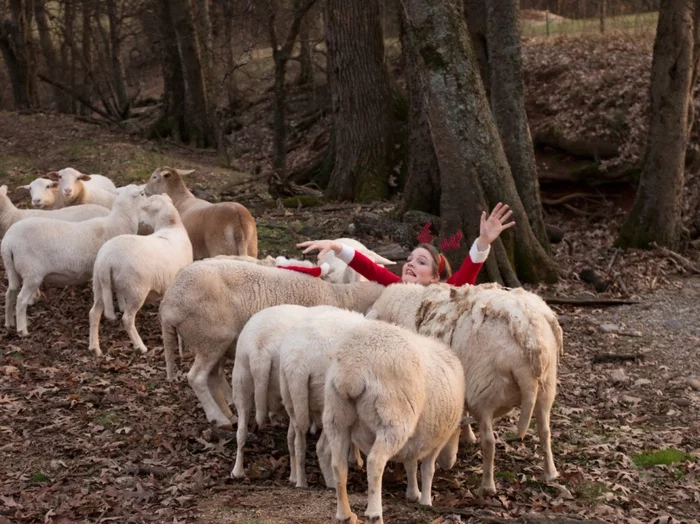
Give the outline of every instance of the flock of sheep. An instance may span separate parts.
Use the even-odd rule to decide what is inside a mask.
[[[182,179],[185,172],[163,166],[155,170],[145,185],[116,188],[109,179],[67,168],[28,184],[35,210],[17,209],[7,196],[7,186],[0,186],[0,246],[8,281],[5,303],[6,326],[28,336],[27,307],[39,299],[41,284],[67,286],[93,281],[94,303],[89,315],[89,348],[100,357],[99,324],[102,315],[114,320],[113,293],[122,314],[122,322],[136,350],[148,351],[135,328],[135,316],[146,300],[161,299],[160,316],[168,380],[174,379],[175,351],[195,354],[187,379],[205,411],[208,421],[229,429],[237,422],[237,451],[232,477],[244,477],[244,448],[253,412],[258,429],[271,417],[283,416],[289,419],[290,482],[301,488],[307,486],[305,464],[307,432],[322,429],[316,448],[326,486],[337,489],[337,520],[356,522],[347,499],[348,459],[367,463],[368,503],[366,514],[373,522],[382,522],[381,478],[387,460],[403,462],[407,475],[407,498],[430,506],[432,481],[436,462],[442,469],[454,466],[461,430],[470,444],[476,440],[469,423],[478,421],[483,459],[482,492],[495,493],[493,420],[519,407],[518,435],[523,438],[534,415],[544,459],[544,476],[550,481],[558,476],[552,456],[549,418],[556,392],[557,364],[562,351],[562,332],[555,315],[540,297],[521,289],[506,289],[493,284],[455,288],[445,284],[384,286],[363,280],[329,252],[322,278],[277,268],[291,263],[284,258],[258,260],[256,222],[245,207],[231,202],[213,204],[194,197]],[[352,239],[341,239],[380,263],[391,264]],[[224,363],[235,356],[231,384],[225,378]],[[417,480],[418,461],[421,465],[421,488]]]

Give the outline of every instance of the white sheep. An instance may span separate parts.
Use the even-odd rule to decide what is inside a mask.
[[[329,265],[328,280],[334,283],[349,283],[367,280],[351,268],[344,262],[335,256],[334,252],[331,250],[322,256],[320,261]],[[335,241],[348,246],[363,254],[376,263],[383,266],[396,264],[395,262],[381,256],[369,249],[360,242],[354,239],[348,238],[338,238]]]
[[[19,221],[9,228],[0,247],[8,279],[5,304],[7,328],[15,326],[15,307],[18,333],[23,336],[28,335],[26,313],[28,302],[43,282],[60,286],[81,284],[90,280],[96,256],[101,246],[112,237],[122,234],[136,233],[140,205],[144,199],[143,191],[135,187],[128,191],[123,192],[115,202],[113,209],[107,216],[74,223],[45,218],[29,218]]]
[[[41,209],[60,209],[67,206],[61,193],[58,188],[58,182],[45,178],[35,178],[30,184],[18,187],[30,191],[31,202],[33,207]],[[116,189],[114,183],[109,179],[100,175],[89,175],[90,179],[82,182],[87,188],[98,188],[112,191]]]
[[[347,494],[348,454],[352,443],[367,455],[368,505],[365,514],[371,522],[382,522],[381,480],[387,460],[403,462],[406,468],[408,480],[407,498],[431,506],[432,496],[431,491],[436,459],[448,447],[452,453],[451,459],[445,466],[451,467],[455,459],[465,392],[464,373],[457,357],[442,342],[378,321],[367,320],[348,329],[336,339],[330,352],[331,362],[325,381],[325,405],[323,415],[323,428],[331,450],[331,463],[336,484],[337,506],[336,519],[355,523],[358,519],[350,510]],[[422,461],[421,468],[422,489],[418,490],[416,474],[418,461]]]
[[[109,179],[100,175],[87,175],[69,167],[56,172],[51,172],[47,174],[47,178],[58,182],[58,190],[61,194],[63,201],[66,206],[71,206],[83,204],[95,204],[103,206],[107,208],[111,208],[118,195],[114,187],[107,189],[100,187],[103,183],[89,186],[84,183],[98,177],[100,181]]]
[[[224,362],[227,355],[234,356],[236,339],[251,316],[265,308],[283,304],[294,304],[306,306],[329,305],[366,312],[384,288],[377,283],[333,284],[293,271],[262,266],[221,257],[195,262],[181,271],[163,297],[160,308],[161,322],[168,378],[172,380],[174,368],[174,354],[179,335],[185,349],[191,349],[195,354],[195,360],[187,375],[190,384],[206,412],[207,420],[223,427],[230,427],[232,414],[222,395],[218,369]]]
[[[249,211],[240,204],[232,202],[223,202],[215,204],[196,198],[187,188],[181,177],[193,171],[183,171],[167,167],[158,167],[147,181],[146,189],[148,194],[168,194],[181,215],[183,223],[191,239],[195,260],[222,255],[246,255],[257,257],[258,248],[256,223]]]
[[[114,290],[123,313],[122,322],[135,348],[145,353],[147,349],[135,327],[135,316],[145,302],[159,299],[175,278],[178,271],[193,261],[191,243],[177,211],[167,195],[156,195],[148,198],[141,208],[141,219],[155,231],[148,236],[130,235],[121,235],[107,241],[100,249],[94,264],[93,277],[94,304],[90,311],[90,325],[89,348],[98,356],[102,355],[99,343],[99,324],[102,313],[109,319],[115,319],[112,296]]]
[[[248,426],[254,404],[257,426],[261,427],[269,413],[279,414],[284,412],[280,390],[279,377],[279,351],[287,332],[307,314],[308,308],[295,305],[283,305],[264,309],[252,316],[240,333],[236,347],[236,356],[231,379],[232,399],[238,416],[237,439],[237,452],[234,466],[231,475],[234,479],[244,477],[244,449],[248,431]]]
[[[558,359],[563,349],[563,337],[556,316],[541,298],[522,289],[507,290],[495,284],[454,288],[443,283],[426,287],[410,284],[388,286],[367,316],[397,324],[448,343],[460,359],[465,373],[467,407],[479,424],[483,462],[482,493],[495,493],[493,470],[495,443],[493,432],[493,419],[508,414],[516,405],[521,407],[517,433],[522,438],[526,434],[533,411],[544,456],[544,477],[550,481],[558,476],[551,450],[550,413],[555,398]]]
[[[305,313],[297,314],[297,320],[284,336],[279,352],[279,386],[283,402],[290,419],[290,425],[294,430],[294,441],[289,443],[291,473],[290,482],[295,483],[297,487],[308,487],[305,469],[306,435],[312,424],[321,429],[324,403],[324,387],[326,374],[330,361],[328,353],[334,342],[349,328],[366,320],[362,314],[327,306],[304,308]],[[333,487],[334,483],[330,464],[321,461],[322,471],[328,487]],[[292,306],[278,306],[278,317],[281,318],[289,313],[284,309]],[[317,444],[317,449],[323,449],[325,439],[322,435]]]
[[[0,239],[4,237],[10,227],[17,222],[24,219],[34,217],[39,217],[70,222],[78,222],[95,218],[107,216],[109,214],[109,210],[101,206],[93,205],[86,205],[76,206],[69,209],[48,210],[32,209],[20,209],[15,206],[7,195],[8,189],[6,185],[0,186]]]

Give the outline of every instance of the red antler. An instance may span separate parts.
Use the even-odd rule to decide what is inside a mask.
[[[417,236],[417,240],[421,243],[429,244],[433,241],[434,237],[430,231],[432,224],[431,222],[427,222],[421,231]]]
[[[448,239],[443,239],[440,245],[440,250],[443,251],[453,249],[457,249],[460,245],[463,236],[461,230],[459,230]]]

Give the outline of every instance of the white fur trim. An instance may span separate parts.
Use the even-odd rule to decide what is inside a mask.
[[[490,252],[490,246],[487,247],[486,250],[482,251],[478,250],[477,241],[475,240],[470,249],[469,255],[473,263],[484,263],[487,259]]]
[[[321,269],[321,277],[325,277],[329,272],[331,268],[329,264],[327,263],[323,263],[319,266]]]
[[[355,249],[342,243],[342,248],[340,253],[336,255],[338,258],[346,264],[350,264],[353,259],[355,255]]]

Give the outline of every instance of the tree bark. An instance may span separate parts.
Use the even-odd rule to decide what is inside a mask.
[[[500,0],[493,2],[488,2],[487,17],[488,41],[490,42],[491,60],[499,66],[491,69],[491,107],[515,184],[536,238],[548,253],[551,250],[545,229],[533,145],[525,109],[525,93],[520,39],[521,29],[519,10],[519,0]]]
[[[30,61],[30,30],[28,26],[26,14],[22,0],[10,0],[10,8],[9,17],[4,19],[0,24],[0,50],[6,63],[10,79],[16,109],[29,109],[32,105],[32,81],[31,77],[32,65]]]
[[[75,12],[73,2],[66,2],[63,7],[64,8],[63,33],[63,42],[61,48],[62,69],[67,75],[66,81],[68,90],[72,93],[76,93],[76,64],[74,34]],[[75,96],[71,94],[70,105],[70,112],[75,114],[77,107],[77,103]]]
[[[234,74],[236,63],[234,54],[233,37],[234,12],[232,2],[224,1],[222,7],[224,15],[222,21],[224,28],[224,41],[222,45],[224,46],[225,76],[225,84],[228,106],[233,107],[236,105],[240,98]]]
[[[681,218],[685,155],[688,141],[689,108],[693,74],[694,24],[695,5],[693,0],[664,0],[661,4],[652,61],[650,121],[646,148],[639,185],[632,209],[618,236],[617,245],[624,247],[648,248],[652,242],[675,250],[679,247],[681,238]]]
[[[184,81],[186,97],[186,115],[185,122],[188,128],[189,140],[197,147],[209,147],[216,144],[214,130],[209,117],[209,104],[206,91],[202,64],[198,47],[195,29],[188,0],[168,0],[173,24],[177,37],[177,44]]]
[[[490,99],[491,75],[489,64],[489,54],[487,24],[487,8],[486,4],[488,0],[464,0],[464,12],[473,49],[479,66],[480,74],[487,95]]]
[[[40,47],[49,73],[58,81],[62,81],[63,77],[58,66],[58,60],[52,39],[51,30],[46,17],[45,4],[46,0],[34,0],[35,17],[37,24]],[[56,108],[59,112],[64,113],[70,112],[70,102],[68,96],[56,86],[53,86],[53,92]]]
[[[410,43],[415,46],[421,59],[421,80],[427,96],[426,108],[440,169],[442,191],[441,200],[441,233],[444,238],[460,229],[471,239],[478,233],[480,213],[501,201],[508,203],[515,213],[516,226],[494,243],[494,254],[487,263],[487,270],[491,279],[515,286],[520,280],[528,282],[553,281],[557,278],[556,267],[538,242],[527,220],[525,210],[518,195],[479,74],[478,67],[469,39],[460,0],[403,0],[407,21],[407,29]],[[455,255],[464,257],[469,246],[465,245]]]
[[[327,196],[340,200],[371,201],[386,198],[389,192],[387,161],[390,138],[390,95],[388,79],[384,61],[384,45],[378,0],[326,0],[326,35],[328,50],[328,71],[332,100],[333,129],[335,133],[334,163],[327,190]]]
[[[419,58],[416,53],[416,48],[409,42],[404,11],[401,11],[401,35],[405,75],[409,106],[408,122],[409,134],[407,144],[407,178],[403,193],[401,213],[414,209],[437,215],[440,211],[440,170],[433,143],[424,103],[425,99],[420,79]]]
[[[300,26],[299,35],[300,50],[299,55],[300,69],[295,83],[298,85],[305,85],[313,82],[313,72],[312,51],[310,43],[310,32],[309,28],[312,20],[305,16]]]
[[[126,85],[125,75],[121,59],[121,40],[116,0],[106,0],[106,6],[110,29],[109,33],[110,41],[110,58],[112,77],[117,99],[119,115],[123,118],[127,118],[129,114],[129,108],[130,102]]]
[[[82,90],[84,99],[90,100],[92,96],[92,79],[91,75],[92,65],[92,29],[93,7],[93,0],[82,0],[82,58],[84,74],[83,75],[83,83]]]

